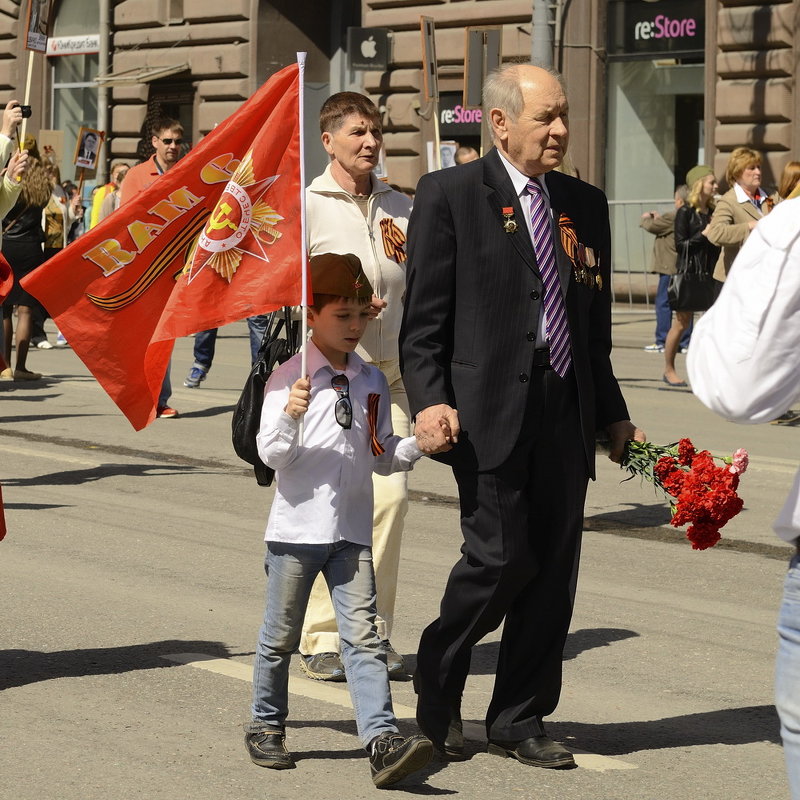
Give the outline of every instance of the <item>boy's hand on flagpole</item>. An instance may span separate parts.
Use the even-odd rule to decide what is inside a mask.
[[[7,103],[2,115],[2,122],[0,125],[0,132],[9,138],[13,138],[12,137],[23,120],[21,107],[18,100],[12,99]]]
[[[293,385],[290,391],[289,399],[284,411],[295,420],[300,419],[307,412],[310,400],[310,379],[306,377],[297,380]]]

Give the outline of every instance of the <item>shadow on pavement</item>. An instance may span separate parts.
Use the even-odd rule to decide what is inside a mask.
[[[597,514],[593,514],[585,519],[584,527],[590,529],[593,522],[612,522],[629,527],[658,527],[669,524],[671,516],[666,500],[662,500],[653,504],[647,505],[638,503],[632,504],[626,504],[628,508]]]
[[[547,722],[548,732],[554,739],[590,752],[608,756],[621,756],[632,752],[717,744],[739,745],[765,741],[777,744],[781,741],[777,712],[772,705],[760,705],[703,712],[653,720],[598,724],[574,722]]]
[[[67,414],[60,413],[58,414],[49,414],[18,416],[14,416],[8,420],[14,423],[35,422],[56,420],[60,419],[83,418],[106,416],[101,414],[95,414],[91,413],[87,414],[83,413]]]
[[[215,416],[232,413],[236,405],[224,405],[222,406],[217,406],[190,412],[180,412],[180,418],[199,418]]]
[[[143,464],[139,465],[123,464],[104,464],[94,468],[58,472],[26,478],[11,478],[3,482],[4,487],[16,487],[50,485],[79,485],[111,477],[123,476],[138,477],[150,477],[167,473],[184,473],[203,474],[203,470],[190,465]]]
[[[62,508],[70,508],[74,506],[64,504],[31,503],[4,503],[5,510],[36,510]]]
[[[18,649],[0,650],[0,690],[58,678],[126,673],[135,670],[171,668],[181,664],[163,659],[162,656],[178,652],[201,652],[217,658],[228,658],[230,654],[226,646],[220,642],[204,641],[165,640],[156,642],[116,647],[45,652]]]
[[[597,628],[595,629],[583,629],[572,632],[568,635],[563,656],[564,661],[575,659],[583,652],[602,647],[607,647],[616,642],[639,636],[638,632],[626,629],[608,628]],[[469,674],[495,675],[497,660],[500,645],[499,641],[479,643],[473,647]],[[416,653],[403,654],[406,670],[409,676],[413,674],[416,668]]]

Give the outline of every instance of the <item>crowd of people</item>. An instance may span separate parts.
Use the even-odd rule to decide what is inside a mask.
[[[277,472],[277,488],[264,535],[268,598],[256,646],[250,720],[245,726],[245,748],[253,763],[273,770],[296,767],[286,741],[289,663],[298,650],[301,668],[310,679],[348,682],[360,738],[377,788],[392,785],[427,765],[434,751],[453,762],[466,758],[461,707],[473,646],[490,631],[503,627],[494,687],[485,717],[489,753],[542,769],[574,768],[574,754],[548,736],[544,723],[561,698],[563,652],[575,599],[587,481],[595,477],[595,431],[606,430],[611,460],[620,462],[627,441],[646,439],[631,419],[611,364],[611,246],[608,207],[602,191],[560,170],[569,142],[568,101],[560,75],[540,67],[514,63],[491,72],[484,85],[484,106],[494,145],[486,155],[464,152],[457,166],[422,176],[413,201],[375,176],[383,137],[381,112],[366,96],[351,92],[335,93],[320,109],[320,139],[330,164],[306,189],[307,234],[314,295],[306,314],[311,332],[305,376],[297,356],[274,370],[266,388],[257,441],[260,457]],[[775,199],[761,189],[761,157],[747,147],[732,152],[722,198],[712,168],[697,164],[676,192],[674,214],[648,214],[641,224],[656,236],[656,269],[661,273],[655,344],[665,355],[664,383],[684,386],[674,366],[698,303],[672,301],[672,278],[693,269],[720,284],[738,269],[733,259],[773,205],[799,192],[800,163],[788,166]],[[451,466],[459,492],[463,544],[448,578],[437,617],[421,634],[414,677],[419,733],[402,736],[393,711],[389,680],[406,676],[406,664],[391,644],[401,540],[408,503],[406,473],[424,456]],[[22,119],[16,102],[3,112],[0,147],[9,163],[2,183],[3,249],[14,270],[15,286],[4,306],[4,326],[17,313],[15,380],[37,380],[26,364],[36,300],[22,291],[17,280],[67,244],[82,210],[31,141],[19,152],[11,141]],[[152,157],[135,166],[114,164],[109,183],[95,192],[88,224],[95,224],[172,169],[185,150],[181,123],[166,118],[152,128]],[[184,386],[196,388],[211,368],[217,331],[206,331],[195,339],[195,359]],[[158,417],[174,419],[168,366],[158,402]],[[788,661],[796,666],[796,615],[787,610]],[[796,737],[796,713],[782,708],[786,738]],[[787,667],[782,697],[797,689]]]
[[[115,209],[114,199],[128,166],[122,162],[113,164],[109,183],[96,189],[91,198],[91,212],[87,221],[82,186],[62,178],[55,154],[49,145],[40,151],[36,138],[28,133],[20,144],[18,137],[22,116],[19,102],[11,99],[5,107],[0,135],[0,156],[7,165],[0,195],[0,214],[2,218],[2,254],[10,266],[13,276],[13,287],[3,302],[2,359],[0,363],[0,379],[19,381],[39,381],[43,375],[28,368],[28,357],[31,347],[42,349],[68,346],[65,337],[57,330],[55,344],[49,341],[44,329],[48,313],[41,303],[21,286],[20,280],[59,252]],[[12,345],[15,351],[12,363]]]
[[[644,351],[664,353],[663,381],[670,387],[686,388],[688,384],[678,374],[675,367],[676,354],[688,352],[695,312],[708,310],[719,293],[736,256],[757,223],[782,201],[800,194],[800,161],[791,161],[784,167],[776,190],[769,195],[762,186],[762,156],[752,148],[743,146],[732,150],[726,169],[725,180],[728,189],[723,195],[718,194],[719,185],[712,168],[706,165],[698,165],[687,171],[685,184],[678,186],[675,193],[675,211],[662,214],[652,211],[643,213],[640,226],[656,237],[653,247],[651,270],[660,275],[655,297],[656,324],[654,342],[645,346]],[[700,286],[689,299],[675,291],[670,298],[670,285],[680,282],[686,272],[700,273]]]

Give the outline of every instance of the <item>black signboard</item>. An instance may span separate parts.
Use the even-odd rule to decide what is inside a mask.
[[[440,134],[442,138],[450,138],[458,140],[462,137],[469,136],[480,136],[481,132],[482,112],[481,108],[466,108],[463,104],[463,94],[459,92],[441,92],[439,100],[439,114]]]
[[[353,70],[365,70],[386,71],[389,63],[389,30],[385,28],[363,28],[349,27],[347,31],[347,45],[349,68]]]
[[[656,2],[643,2],[639,0],[609,0],[608,12],[609,56],[665,57],[703,54],[705,47],[705,0],[660,0]]]

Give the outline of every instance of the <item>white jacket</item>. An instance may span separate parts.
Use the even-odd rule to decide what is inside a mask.
[[[800,391],[800,198],[782,201],[758,223],[741,248],[717,301],[695,325],[686,366],[694,394],[707,406],[729,420],[745,423],[767,422],[782,414],[794,403]],[[800,536],[800,474],[799,470],[789,497],[774,527],[780,537],[791,543]]]
[[[399,359],[398,343],[406,281],[406,262],[390,258],[385,251],[380,221],[389,217],[405,236],[411,209],[411,201],[407,196],[396,191],[372,175],[372,190],[369,198],[367,220],[349,193],[333,179],[329,164],[324,173],[312,181],[306,192],[306,205],[308,252],[309,256],[325,253],[352,253],[359,257],[376,296],[387,301],[387,306],[376,319],[370,322],[357,351],[364,360],[375,364]]]

